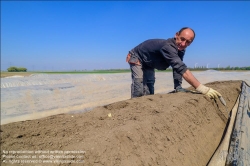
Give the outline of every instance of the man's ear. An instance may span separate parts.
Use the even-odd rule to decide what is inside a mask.
[[[175,39],[178,35],[179,37],[179,32],[176,32],[175,37]]]

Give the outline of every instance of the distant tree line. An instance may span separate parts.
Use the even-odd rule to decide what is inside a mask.
[[[250,66],[246,67],[232,67],[228,66],[226,67],[212,68],[208,68],[205,66],[199,66],[201,67],[189,68],[191,70],[198,70],[196,71],[201,70],[209,70],[207,69],[214,70],[250,70]]]
[[[200,66],[192,68],[188,67],[189,70],[196,71],[214,70],[250,70],[250,66],[246,67],[232,67],[228,66],[226,67],[212,68],[208,68],[205,66]],[[99,70],[101,69],[97,70],[95,69],[91,71],[87,71],[86,69],[84,70],[74,70],[70,72],[104,72],[102,71],[109,72],[128,72],[131,70],[129,69],[109,69]],[[12,66],[7,69],[8,72],[27,72],[27,68],[21,67],[16,67]],[[165,70],[167,71],[172,71],[172,68],[170,67]]]
[[[6,70],[9,72],[27,72],[27,68],[20,67],[16,67],[12,66],[14,67],[10,67]]]

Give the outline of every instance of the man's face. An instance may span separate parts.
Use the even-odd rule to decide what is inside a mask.
[[[176,40],[176,42],[178,50],[183,50],[192,43],[193,39],[194,39],[194,35],[193,31],[189,29],[187,29],[183,30],[179,35],[178,31],[175,36]]]

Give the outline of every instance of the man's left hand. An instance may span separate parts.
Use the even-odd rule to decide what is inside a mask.
[[[219,92],[211,88],[210,88],[208,92],[205,94],[211,98],[217,98],[222,96]]]
[[[195,89],[205,95],[207,95],[209,97],[214,99],[222,96],[219,92],[211,88],[207,87],[202,84],[201,84]]]

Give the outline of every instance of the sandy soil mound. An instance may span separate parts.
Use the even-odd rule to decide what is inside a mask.
[[[166,165],[177,166],[182,165],[199,166],[206,165],[212,155],[216,149],[222,137],[229,115],[229,111],[234,105],[240,92],[241,81],[222,81],[205,84],[219,91],[223,96],[227,104],[228,110],[221,104],[219,100],[212,100],[200,94],[183,93],[167,94],[159,94],[132,99],[127,100],[100,107],[88,112],[79,114],[64,114],[56,115],[41,119],[11,123],[1,126],[1,155],[2,165],[11,165],[10,160],[14,159],[18,155],[13,153],[12,157],[3,159],[2,155],[5,152],[28,150],[33,151],[41,150],[46,151],[79,151],[84,151],[84,165],[120,165],[124,166],[155,165]],[[77,160],[76,156],[71,158],[72,162]],[[59,164],[62,165],[71,165],[69,164]],[[24,164],[27,165],[35,165],[33,164]],[[105,93],[102,97],[105,98]]]

